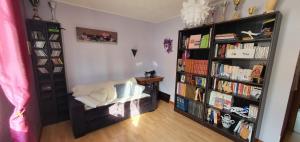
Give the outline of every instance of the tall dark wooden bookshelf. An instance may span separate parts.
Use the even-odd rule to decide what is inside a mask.
[[[250,135],[252,142],[255,141],[255,137],[259,135],[267,94],[276,47],[281,21],[281,12],[272,12],[274,13],[263,14],[229,21],[221,22],[203,26],[179,31],[177,63],[176,71],[177,71],[175,88],[175,105],[174,110],[179,113],[225,136],[235,141],[247,141],[250,139],[244,139],[236,132],[234,130],[239,121],[243,119],[246,124],[253,124],[253,129]],[[218,50],[220,45],[235,44],[238,43],[244,44],[248,43],[252,43],[259,48],[260,43],[265,43],[269,45],[268,53],[266,58],[236,58],[218,57]],[[216,72],[215,64],[220,64],[233,66],[237,66],[243,69],[252,69],[254,65],[263,65],[263,72],[261,82],[255,81],[243,81],[238,79],[226,78],[212,74]],[[215,106],[209,105],[212,92],[217,92],[231,96],[231,101],[232,107],[243,107],[252,105],[257,107],[258,112],[256,118],[238,115],[238,114],[230,111],[230,109],[221,109]],[[274,20],[270,26],[272,33],[271,37],[262,36],[249,40],[238,38],[230,40],[225,40],[215,39],[216,35],[230,33],[234,33],[242,36],[241,31],[247,31],[251,30],[254,33],[259,33],[263,28],[265,22],[272,19]],[[178,71],[178,65],[182,63],[182,59],[186,54],[182,53],[189,53],[190,57],[187,59],[204,60],[208,60],[208,68],[206,74],[190,74],[185,71]],[[236,93],[229,93],[219,89],[216,82],[220,81],[226,81],[232,84],[236,83],[237,85],[250,86],[249,88],[261,88],[261,95],[257,98],[250,96],[241,95]],[[209,48],[186,49],[185,39],[189,36],[199,34],[204,35],[210,33],[210,39]],[[178,83],[188,84],[205,89],[205,96],[203,101],[196,100],[193,98],[186,96],[178,95],[178,85],[180,89],[183,88]],[[222,126],[222,122],[217,124],[209,121],[211,116],[208,116],[210,110],[218,111],[222,117],[226,114],[230,115],[235,122],[230,128],[225,128]],[[192,79],[198,76],[206,79],[206,83],[205,88],[194,83],[190,83],[191,81],[182,80],[182,74],[188,74],[192,75]],[[200,109],[196,109],[200,115],[196,115],[189,110],[190,109],[195,110],[195,107],[190,107],[191,102],[199,106]],[[186,94],[190,88],[186,87]],[[220,119],[215,121],[220,122]]]
[[[36,91],[38,96],[40,109],[40,114],[43,125],[53,124],[54,123],[68,119],[68,100],[66,82],[64,66],[63,50],[62,46],[61,27],[59,23],[27,19],[26,21],[28,38],[31,56],[32,57],[33,69],[35,76]]]

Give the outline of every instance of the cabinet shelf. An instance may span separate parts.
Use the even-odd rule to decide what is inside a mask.
[[[68,102],[67,98],[68,96],[66,87],[65,74],[63,67],[59,74],[53,72],[55,68],[53,62],[52,51],[56,52],[60,52],[60,56],[53,57],[55,58],[61,58],[63,61],[63,50],[60,29],[60,24],[58,23],[39,20],[26,19],[26,24],[28,37],[30,37],[29,41],[32,48],[31,47],[32,54],[31,52],[32,63],[33,61],[32,67],[34,71],[34,75],[36,82],[36,89],[39,97],[39,101],[43,101],[40,104],[39,102],[40,114],[42,118],[42,124],[43,126],[55,123],[61,121],[65,120],[69,117],[60,118],[58,117],[62,114],[58,112],[59,105],[58,107],[59,103],[67,106]],[[58,38],[53,38],[52,33],[48,32],[49,27],[56,29],[60,32],[57,33]],[[60,49],[52,49],[53,44],[59,44]],[[68,116],[68,110],[63,112],[63,115]],[[50,43],[53,41],[52,38],[58,43]],[[66,97],[57,97],[61,95]],[[63,99],[66,101],[61,101]]]
[[[194,99],[175,94],[175,105],[174,110],[179,113],[231,139],[236,142],[254,142],[257,135],[261,128],[258,123],[262,120],[264,108],[268,92],[268,87],[270,80],[272,66],[276,49],[277,39],[279,35],[279,30],[281,19],[280,11],[271,13],[247,17],[235,20],[221,22],[189,29],[184,29],[179,31],[178,47],[186,47],[188,43],[187,39],[192,39],[197,42],[202,40],[206,41],[206,39],[202,39],[198,40],[199,34],[203,36],[209,33],[211,39],[209,42],[210,48],[200,49],[185,49],[179,48],[177,54],[177,66],[175,82],[175,92],[180,91],[180,94],[189,93],[193,93],[194,87],[182,85],[176,83],[183,81],[182,83],[193,85],[195,82],[187,82],[182,75],[190,75],[188,79],[196,77],[202,77],[206,79],[205,90],[205,98],[203,104],[205,111],[200,115],[207,119],[207,108],[213,108],[221,112],[221,115],[228,114],[237,122],[242,119],[248,123],[244,125],[253,125],[253,128],[251,132],[251,140],[246,140],[240,137],[240,134],[233,132],[233,126],[229,129],[224,128],[222,125],[217,125],[211,124],[206,121],[199,121],[193,116],[187,113],[190,111],[187,102],[190,101],[194,101]],[[211,76],[211,73],[220,70],[221,73],[231,69],[224,66],[225,65],[238,67],[241,69],[250,69],[244,71],[238,75],[247,74],[251,74],[253,69],[257,69],[259,71],[262,82],[244,81],[236,80],[219,76]],[[217,104],[224,105],[226,100],[232,98],[231,106],[244,107],[251,107],[251,112],[249,116],[255,116],[258,118],[248,118],[248,116],[242,116],[229,110],[222,109],[218,109],[213,106],[208,105],[211,100],[211,104]],[[261,31],[265,28],[269,28],[272,32],[271,38],[263,37],[257,37],[256,39],[248,40],[241,40],[241,31],[249,30],[253,32]],[[224,84],[224,86],[215,86],[215,79],[235,83],[234,89],[240,89],[240,94],[247,94],[248,96],[238,95],[233,93],[226,93],[216,88],[229,87]],[[237,48],[236,43],[254,43],[245,45],[250,47],[257,46],[255,50],[254,56],[249,56],[253,54],[253,50],[241,50],[234,53],[234,51],[228,52],[227,48],[233,48],[225,44],[230,44]],[[215,37],[222,34],[237,35],[237,38],[233,40],[217,40]],[[187,62],[183,61],[187,57],[192,60],[208,60],[208,66],[204,65],[198,68],[198,62]],[[191,71],[195,70],[206,74],[197,74],[177,70],[185,69],[188,67]],[[226,55],[226,53],[230,53],[232,58],[221,58],[214,55]],[[210,95],[210,91],[216,91],[224,94]],[[253,96],[249,96],[249,92],[253,94],[260,94],[259,99]],[[260,65],[263,64],[263,69],[253,68],[257,65]],[[240,88],[236,88],[239,83],[246,85],[246,87],[240,86]],[[223,64],[224,67],[220,68],[214,64]],[[243,57],[255,57],[263,57],[261,58],[240,58]],[[266,25],[265,25],[265,21],[272,21]],[[202,71],[207,67],[208,71],[206,72]],[[216,119],[212,117],[210,121]],[[237,56],[241,54],[246,56]],[[177,104],[181,109],[177,108]],[[217,119],[221,119],[219,115]]]

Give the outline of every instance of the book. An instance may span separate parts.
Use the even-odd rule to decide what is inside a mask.
[[[58,73],[62,71],[63,67],[54,67],[53,71],[54,73]]]
[[[249,105],[249,110],[248,117],[256,119],[257,117],[258,111],[258,107],[254,105]]]
[[[190,36],[188,48],[191,49],[199,48],[200,47],[201,35],[202,34],[197,34],[199,35],[192,35]]]
[[[209,48],[209,34],[202,36],[202,38],[200,44],[200,48]]]
[[[40,73],[46,74],[47,73],[49,73],[47,69],[43,67],[37,69],[41,72]]]
[[[46,41],[36,41],[34,45],[34,48],[41,48],[39,49],[44,48],[45,42]]]
[[[40,65],[45,65],[48,59],[38,59],[37,61],[37,65],[42,66]]]

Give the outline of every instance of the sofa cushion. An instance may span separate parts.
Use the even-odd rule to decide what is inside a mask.
[[[93,99],[98,102],[97,105],[98,106],[100,106],[106,104],[107,100],[107,98],[108,94],[105,92],[107,91],[105,91],[101,89],[102,90],[96,90],[92,92],[89,96]]]
[[[131,92],[131,85],[127,83],[123,83],[121,84],[117,84],[113,86],[116,88],[117,98],[126,98],[131,96],[132,95]]]
[[[98,104],[98,102],[90,96],[79,96],[74,98],[76,99],[74,100],[77,100],[88,106],[92,108],[96,108]]]

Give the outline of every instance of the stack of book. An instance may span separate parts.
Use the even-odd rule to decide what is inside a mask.
[[[207,120],[210,124],[214,124],[217,125],[221,124],[221,115],[220,111],[210,108],[208,108],[207,111]]]
[[[53,41],[58,39],[59,38],[59,34],[51,34],[49,38],[49,40],[52,40]]]
[[[197,86],[202,86],[204,89],[206,86],[206,78],[200,77],[195,77],[195,82]]]
[[[256,47],[254,43],[243,43],[245,44],[239,43],[235,43],[237,44],[216,44],[215,53],[214,57],[219,58],[248,58],[253,59],[251,58],[268,59],[269,49],[270,44],[268,43],[258,43]]]
[[[178,82],[177,85],[177,94],[182,96],[186,96],[186,85],[187,84]]]
[[[38,59],[37,64],[37,65],[41,66],[46,64],[48,59]]]
[[[36,40],[45,40],[44,36],[43,36],[42,32],[38,31],[32,31],[32,38]]]
[[[190,49],[205,48],[209,48],[210,46],[210,41],[212,40],[210,40],[212,29],[210,29],[210,33],[208,34],[200,35],[202,34],[192,35],[188,37],[183,37],[182,43],[183,43],[181,48],[184,49]]]
[[[53,71],[54,73],[58,73],[62,71],[63,67],[54,67]]]
[[[39,57],[46,57],[47,56],[45,52],[42,50],[34,50],[35,54]]]
[[[211,76],[228,79],[243,81],[248,82],[252,82],[253,80],[253,78],[259,78],[263,76],[264,72],[265,65],[257,64],[253,66],[253,69],[243,69],[238,66],[233,66],[220,63],[216,62],[212,62],[212,65]]]
[[[200,47],[201,48],[209,48],[210,37],[208,33],[207,35],[204,35],[201,40]]]
[[[242,119],[242,120],[239,121],[234,130],[234,132],[240,135],[240,137],[244,139],[249,141],[250,142],[251,140],[252,133],[254,128],[254,124],[252,123],[250,123]]]
[[[188,103],[189,101],[185,99],[180,97],[176,97],[176,108],[177,108],[183,111],[187,112],[188,110]]]
[[[224,94],[219,92],[213,91],[211,91],[210,95],[209,104],[210,106],[214,106],[216,108],[223,110],[223,109],[230,110],[232,105],[232,96],[230,95]]]
[[[51,54],[51,57],[59,57],[61,53],[61,51],[59,50],[53,50]]]
[[[252,77],[251,75],[253,71],[252,69],[243,69],[238,66],[236,66],[228,65],[216,62],[212,62],[212,67],[211,74],[212,76],[226,78],[234,80],[246,81],[248,82],[252,81]]]
[[[233,82],[220,80],[214,79],[213,89],[218,91],[230,94],[238,95],[239,96],[252,97],[258,99],[262,93],[262,88],[260,87],[247,85],[240,83]]]
[[[202,75],[207,75],[208,69],[208,60],[197,60],[188,59],[184,60],[184,71],[188,73],[190,73]]]
[[[52,61],[54,65],[62,65],[63,63],[61,59],[59,58],[56,58],[52,59]]]
[[[36,41],[34,45],[35,48],[44,48],[45,42],[46,41]]]
[[[188,113],[189,113],[193,115],[202,120],[203,120],[204,115],[203,117],[204,108],[203,105],[198,103],[194,101],[189,101],[188,106]]]
[[[225,34],[217,34],[215,37],[216,40],[233,40],[237,38],[235,37],[237,37],[235,33],[227,33]]]
[[[56,49],[60,49],[61,47],[59,42],[50,42],[50,44],[51,48]]]
[[[38,68],[39,72],[44,74],[49,73],[47,69],[43,67],[39,67],[41,68]]]

